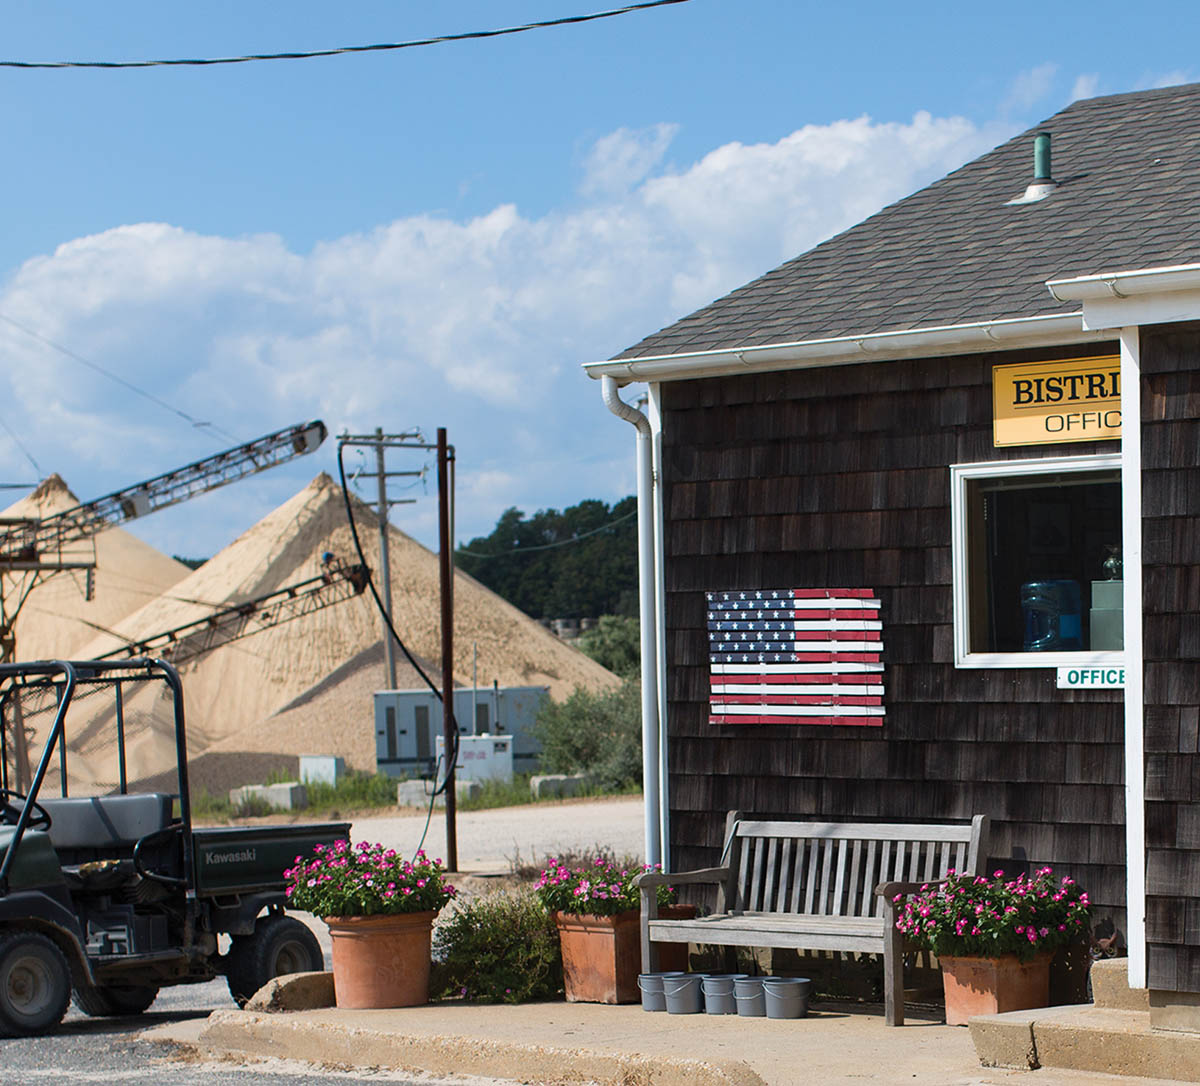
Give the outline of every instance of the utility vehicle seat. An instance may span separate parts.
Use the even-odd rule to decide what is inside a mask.
[[[38,801],[51,817],[50,842],[59,853],[89,850],[104,852],[113,850],[128,851],[141,837],[169,826],[172,820],[173,796],[163,793],[142,793],[87,797],[49,798]]]

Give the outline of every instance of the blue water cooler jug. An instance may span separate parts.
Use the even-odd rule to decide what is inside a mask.
[[[1043,651],[1078,650],[1083,648],[1081,616],[1082,612],[1081,588],[1076,580],[1060,579],[1025,583],[1021,588],[1021,604],[1024,616],[1024,651],[1032,652]]]

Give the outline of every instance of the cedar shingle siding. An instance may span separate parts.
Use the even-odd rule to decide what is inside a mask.
[[[1144,331],[1142,347],[1143,389],[1143,497],[1144,599],[1148,984],[1153,989],[1200,992],[1200,713],[1200,476],[1200,332],[1195,327]]]
[[[954,669],[951,630],[949,464],[1116,451],[1114,443],[999,449],[992,447],[991,365],[1116,351],[1110,346],[884,363],[663,384],[670,788],[672,868],[679,870],[711,865],[719,859],[725,810],[846,820],[943,820],[992,815],[992,861],[1011,870],[1048,864],[1077,878],[1091,892],[1099,913],[1124,924],[1123,712],[1121,692],[1056,690],[1054,670]],[[822,726],[712,726],[707,720],[708,670],[704,591],[782,587],[867,587],[882,600],[887,715],[881,728]]]

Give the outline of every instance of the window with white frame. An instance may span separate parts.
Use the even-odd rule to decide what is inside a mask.
[[[1120,455],[1105,455],[978,463],[951,466],[951,494],[955,664],[961,667],[1047,667],[1116,662],[1122,658],[1123,592],[1120,545],[1122,525]]]

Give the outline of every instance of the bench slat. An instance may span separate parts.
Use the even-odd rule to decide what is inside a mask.
[[[775,904],[775,912],[789,912],[789,892],[791,881],[792,860],[797,847],[797,842],[785,839],[781,841],[782,851],[782,862]]]
[[[771,838],[768,842],[764,890],[760,908],[766,911],[773,911],[775,907],[774,899],[777,893],[777,884],[776,879],[780,838]]]
[[[847,909],[844,904],[845,886],[845,878],[847,871],[848,855],[846,849],[847,841],[839,840],[836,844],[837,865],[832,904],[829,911],[834,915],[846,915],[853,911]]]
[[[864,915],[859,879],[862,854],[862,840],[855,840],[852,844],[851,864],[848,893],[849,897],[847,911],[849,915]]]
[[[810,914],[814,912],[815,892],[820,848],[818,839],[808,840],[809,857],[807,883],[806,887],[804,912]]]
[[[767,845],[766,840],[760,839],[753,842],[752,880],[745,908],[749,910],[760,910],[762,906],[764,857]]]
[[[820,906],[817,911],[826,915],[836,915],[837,911],[835,904],[830,898],[832,867],[833,854],[836,846],[834,841],[825,841],[821,881],[819,889],[819,898]]]
[[[970,824],[963,825],[875,824],[849,824],[739,819],[734,832],[742,838],[771,837],[842,839],[920,841],[970,841],[972,828]]]
[[[882,951],[885,933],[883,919],[835,918],[820,915],[809,917],[794,914],[784,917],[773,914],[747,914],[740,916],[717,915],[689,921],[650,921],[650,939],[654,942],[684,942],[730,946],[767,946],[793,949],[854,951],[878,953]],[[853,922],[838,926],[837,920]]]

